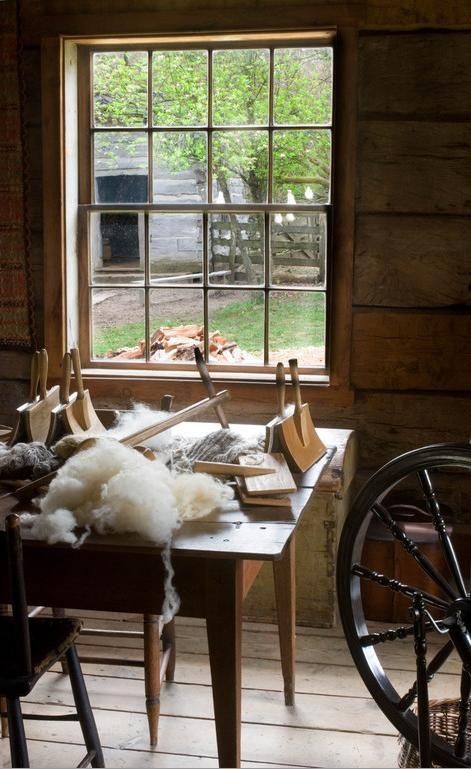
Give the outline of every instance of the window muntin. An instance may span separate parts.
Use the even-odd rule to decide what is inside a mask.
[[[160,322],[173,326],[202,324],[207,360],[216,365],[254,370],[297,355],[301,368],[324,371],[326,365],[331,207],[332,105],[332,47],[282,45],[219,49],[216,42],[214,49],[91,51],[92,88],[90,134],[93,188],[82,209],[86,210],[88,279],[86,302],[90,311],[90,358],[101,364],[126,360],[166,367],[189,365],[187,358],[156,356],[151,342]],[[233,355],[211,355],[212,336],[221,337]],[[126,56],[129,63],[120,94],[116,84]],[[127,96],[133,81],[139,86],[131,104]],[[113,296],[105,296],[103,286],[109,286]],[[114,344],[121,353],[109,357]],[[309,98],[317,88],[318,99]]]

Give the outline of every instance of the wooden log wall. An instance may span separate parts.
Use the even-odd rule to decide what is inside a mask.
[[[37,325],[41,329],[45,312],[54,314],[55,307],[43,307],[41,142],[48,139],[41,132],[40,35],[139,31],[169,31],[280,28],[289,20],[290,28],[327,25],[355,29],[358,44],[357,125],[355,218],[355,230],[350,393],[317,396],[314,390],[307,392],[315,420],[321,425],[356,428],[359,436],[361,473],[366,474],[403,450],[433,442],[469,439],[471,428],[471,309],[471,14],[468,3],[457,0],[447,3],[419,0],[408,8],[397,0],[333,3],[290,0],[290,14],[279,0],[138,0],[132,6],[124,0],[22,0],[24,39],[23,63],[27,96],[25,122],[30,164],[29,205],[31,220]],[[0,352],[0,422],[10,422],[16,405],[25,398],[30,356],[21,353]],[[245,385],[236,387],[226,413],[234,420],[265,422],[273,415],[275,396],[267,386]],[[128,405],[133,396],[132,385],[89,380],[98,406]],[[169,390],[175,394],[179,407],[202,396],[202,387],[175,381],[158,385],[149,380],[146,392],[149,401]]]

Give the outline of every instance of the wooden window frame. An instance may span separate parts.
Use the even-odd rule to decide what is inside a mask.
[[[70,47],[78,51],[88,45],[96,46],[100,42],[92,38],[73,39],[60,36],[42,40],[42,121],[44,136],[48,138],[43,143],[44,205],[45,342],[50,352],[51,376],[59,377],[62,354],[77,338],[71,330],[67,302],[77,289],[67,283],[67,243],[72,243],[76,221],[70,213],[70,205],[77,179],[67,173],[67,138],[65,130],[66,116],[70,111],[66,94]],[[323,399],[350,402],[350,351],[351,329],[354,216],[354,196],[356,31],[346,28],[333,31],[320,31],[320,36],[328,35],[334,46],[335,71],[334,75],[336,140],[332,166],[332,187],[335,198],[335,213],[332,223],[332,239],[334,246],[329,300],[331,304],[330,339],[330,362],[328,378],[312,375],[303,377],[305,382],[314,386]],[[96,381],[136,382],[154,380],[190,380],[199,378],[195,371],[140,369],[107,370],[95,363],[84,371]],[[215,374],[215,379],[237,385],[274,383],[274,373],[252,373],[248,370],[238,373],[225,369]],[[271,41],[279,45],[286,35],[261,34],[252,37],[261,42]],[[174,47],[182,40],[182,36],[168,36],[168,47]],[[292,35],[298,45],[304,33],[298,31]],[[199,37],[204,46],[208,36],[191,36],[192,44]],[[219,48],[222,39],[219,33],[213,36]],[[313,31],[305,31],[306,38],[313,39]],[[233,47],[232,36],[227,34],[228,46]],[[77,315],[86,310],[81,301]],[[145,42],[146,38],[140,37],[138,43]],[[119,42],[114,39],[114,50]],[[85,358],[88,351],[81,349]],[[81,199],[82,189],[76,199]]]

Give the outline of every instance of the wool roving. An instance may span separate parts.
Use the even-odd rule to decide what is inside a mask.
[[[56,470],[60,466],[60,461],[56,455],[46,447],[44,443],[38,442],[24,443],[20,442],[10,447],[3,444],[0,445],[0,478],[16,479],[35,478],[40,477]]]
[[[30,528],[33,536],[50,543],[67,542],[78,547],[91,530],[101,533],[114,532],[135,532],[161,546],[167,554],[167,570],[165,611],[175,610],[176,603],[168,573],[168,549],[174,532],[183,521],[204,516],[233,499],[233,490],[213,477],[200,474],[173,474],[160,460],[150,461],[137,451],[107,437],[99,437],[90,447],[76,453],[65,462],[51,483],[45,496],[37,501],[41,515],[24,514],[23,520]],[[75,532],[76,527],[82,527],[85,533],[80,536]]]

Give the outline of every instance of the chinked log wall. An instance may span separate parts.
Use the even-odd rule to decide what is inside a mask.
[[[316,421],[323,426],[356,427],[360,440],[360,465],[364,474],[401,451],[430,442],[468,439],[471,427],[470,295],[471,291],[471,13],[466,2],[439,3],[421,0],[409,11],[399,2],[324,3],[290,0],[289,27],[335,25],[358,29],[357,145],[356,168],[355,228],[351,377],[353,399],[309,396]],[[24,60],[27,95],[25,119],[30,162],[29,206],[31,218],[38,329],[42,327],[42,204],[40,72],[40,34],[124,31],[139,12],[150,30],[158,19],[162,31],[205,30],[282,27],[286,20],[286,3],[263,0],[211,0],[137,0],[130,14],[128,0],[23,0]],[[0,355],[0,422],[11,420],[14,407],[25,398],[30,356],[4,351]],[[248,385],[235,388],[227,411],[230,418],[263,422],[272,416],[275,398],[267,400],[267,389]],[[149,383],[149,399],[171,389],[181,406],[202,396],[201,386],[175,382],[156,389],[155,383]],[[95,386],[96,402],[103,406],[129,404],[132,388],[113,388],[107,383]]]

